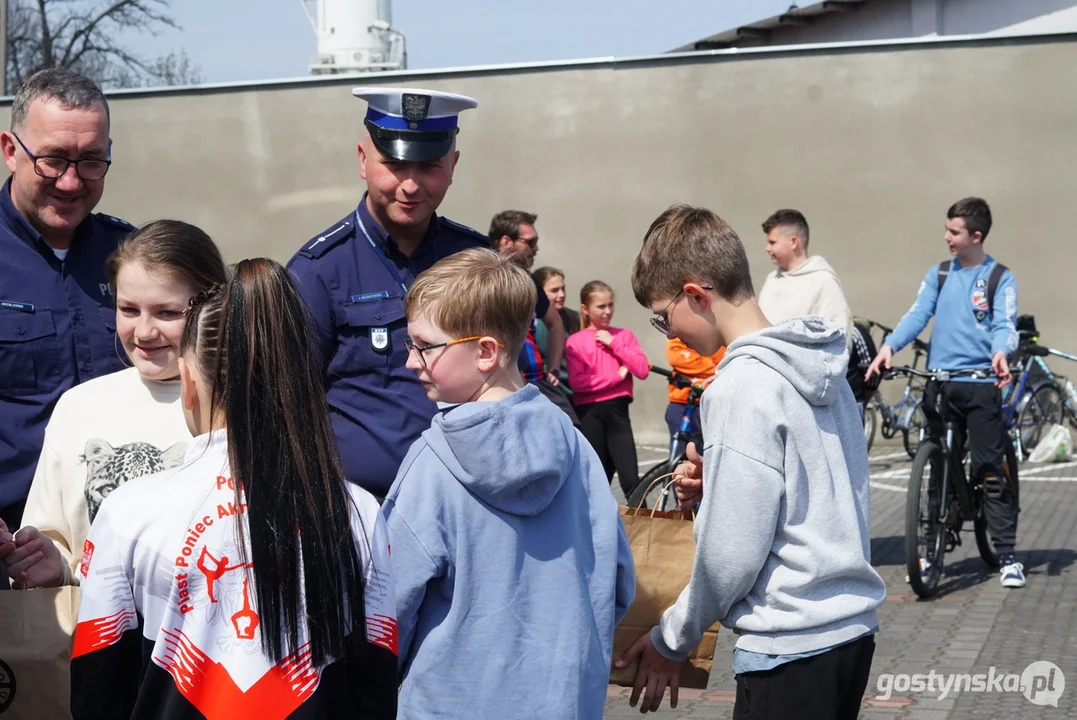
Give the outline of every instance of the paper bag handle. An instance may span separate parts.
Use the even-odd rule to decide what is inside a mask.
[[[674,473],[671,472],[660,476],[651,482],[643,494],[639,503],[636,508],[636,511],[638,512],[643,509],[643,505],[647,496],[656,485],[668,478],[672,477]],[[667,488],[676,482],[672,481],[666,485]]]
[[[672,477],[675,473],[669,473],[660,476],[650,483],[636,508],[637,514],[642,510],[646,497],[655,486],[666,479]],[[694,521],[695,515],[694,511],[681,511]],[[676,484],[676,480],[670,480],[664,487],[664,491]],[[658,511],[657,506],[652,509],[651,517],[653,518],[655,514]]]

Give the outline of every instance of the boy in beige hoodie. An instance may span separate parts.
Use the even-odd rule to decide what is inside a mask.
[[[848,341],[851,328],[851,312],[835,272],[822,256],[808,257],[809,231],[808,224],[803,214],[794,209],[781,209],[771,215],[761,226],[767,237],[766,250],[777,269],[769,274],[758,296],[758,304],[770,322],[777,323],[796,317],[819,315],[843,331]]]

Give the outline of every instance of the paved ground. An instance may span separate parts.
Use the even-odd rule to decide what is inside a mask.
[[[879,611],[881,627],[861,718],[1077,718],[1077,551],[1077,461],[1050,465],[1022,465],[1018,560],[1024,564],[1029,584],[1022,590],[1003,590],[996,575],[989,575],[977,553],[971,529],[963,535],[964,544],[947,557],[947,569],[937,598],[919,601],[904,580],[903,523],[909,460],[899,446],[880,446],[872,451],[872,560],[889,587],[888,601]],[[888,698],[884,690],[890,680],[885,674],[951,674],[1020,675],[1037,660],[1054,663],[1060,671],[1051,678],[1059,705],[1033,705],[1020,691],[967,692],[961,679],[961,690],[939,699],[940,690],[917,692],[897,676]],[[679,709],[671,711],[665,702],[658,718],[731,718],[736,684],[729,667],[733,633],[720,632],[719,643],[708,690],[682,690]],[[639,711],[628,707],[628,688],[610,687],[605,717],[612,720],[639,716]],[[642,451],[641,461],[659,457],[659,453]],[[1050,694],[1049,689],[1036,695],[1041,701]]]

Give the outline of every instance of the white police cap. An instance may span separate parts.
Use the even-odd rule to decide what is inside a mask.
[[[427,162],[439,159],[449,152],[458,129],[457,119],[460,112],[477,107],[478,103],[475,99],[457,94],[412,88],[358,87],[353,89],[353,95],[368,101],[368,109],[364,122],[376,147],[385,155],[398,160]]]

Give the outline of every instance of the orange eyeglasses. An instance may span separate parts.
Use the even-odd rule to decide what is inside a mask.
[[[471,336],[471,337],[456,339],[442,343],[433,344],[422,346],[415,345],[413,341],[409,338],[405,338],[404,343],[409,352],[413,351],[417,353],[421,364],[424,369],[428,366],[424,354],[427,351],[452,346],[458,344],[479,340],[487,336]],[[498,342],[498,347],[504,349],[505,344]]]

